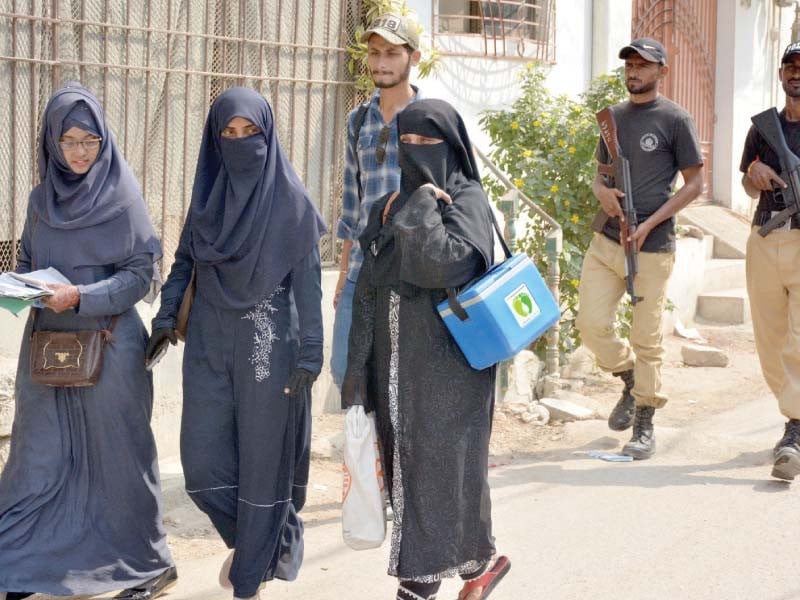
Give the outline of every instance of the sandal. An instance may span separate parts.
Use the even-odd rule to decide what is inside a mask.
[[[511,567],[510,559],[505,556],[499,556],[495,561],[493,565],[480,576],[465,583],[462,589],[459,593],[458,600],[466,600],[470,593],[479,587],[483,590],[476,600],[483,600],[487,598],[503,577],[507,574]]]
[[[161,595],[176,584],[178,577],[176,568],[174,566],[168,568],[158,576],[140,585],[124,590],[115,596],[114,599],[121,600],[153,600]],[[11,595],[8,600],[12,600]]]

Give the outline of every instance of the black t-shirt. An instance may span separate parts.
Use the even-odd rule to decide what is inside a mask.
[[[617,126],[621,154],[630,161],[634,203],[639,223],[651,216],[671,197],[673,185],[678,171],[704,163],[694,123],[690,115],[682,107],[661,95],[653,101],[643,104],[638,104],[628,101],[615,105],[612,110]],[[675,248],[674,216],[661,223],[650,232],[641,249],[648,252],[673,252]],[[602,234],[619,243],[619,221],[615,218],[608,220]],[[599,162],[608,163],[610,159],[605,145],[601,137],[595,154]]]
[[[740,167],[741,172],[746,173],[749,166],[756,158],[770,167],[780,175],[781,171],[778,156],[770,147],[754,126],[751,126],[745,141]],[[779,118],[784,136],[789,147],[794,153],[800,156],[800,122],[791,122],[786,120],[785,111],[779,112]],[[761,191],[757,211],[774,211],[786,208],[780,200],[776,201],[771,191]]]

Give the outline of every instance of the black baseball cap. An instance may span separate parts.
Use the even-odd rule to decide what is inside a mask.
[[[800,42],[794,42],[789,44],[784,51],[782,58],[781,63],[782,64],[786,63],[792,56],[796,54],[800,54]]]
[[[663,65],[667,65],[667,52],[663,45],[657,40],[648,37],[644,37],[633,40],[619,51],[619,59],[624,59],[634,52],[638,54],[647,61],[656,63]]]

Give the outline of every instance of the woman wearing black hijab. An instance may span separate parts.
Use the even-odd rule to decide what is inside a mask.
[[[495,549],[491,529],[491,510],[488,480],[488,451],[494,396],[494,369],[472,370],[439,316],[435,306],[446,297],[446,288],[458,288],[485,272],[493,262],[493,237],[489,202],[482,188],[467,132],[459,114],[442,100],[420,100],[398,115],[401,190],[376,202],[360,241],[366,257],[356,287],[347,371],[342,390],[343,406],[362,403],[375,410],[394,516],[389,574],[400,578],[397,600],[434,599],[442,578],[459,575],[466,581],[459,600],[485,599],[511,566],[506,556],[493,560]]]
[[[210,109],[201,145],[191,203],[170,275],[163,288],[161,308],[154,320],[148,355],[152,358],[167,340],[174,342],[178,307],[194,268],[197,291],[189,318],[183,362],[183,400],[181,454],[187,492],[200,509],[205,512],[232,553],[219,575],[221,584],[233,587],[235,598],[257,598],[261,583],[275,578],[294,580],[303,558],[303,524],[298,514],[305,501],[309,463],[311,386],[322,365],[322,336],[319,238],[326,228],[278,142],[268,101],[252,89],[237,87],[220,94]]]

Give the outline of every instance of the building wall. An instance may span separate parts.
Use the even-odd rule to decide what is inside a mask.
[[[716,122],[714,141],[714,197],[717,202],[749,216],[755,204],[742,190],[739,163],[745,138],[750,126],[750,116],[774,105],[783,106],[784,98],[777,90],[777,73],[781,52],[790,39],[790,28],[794,17],[792,8],[782,9],[776,8],[772,0],[757,0],[733,2],[729,0],[720,0],[718,4],[716,94],[715,104]]]
[[[616,0],[595,0],[593,4],[593,39],[591,59],[592,63],[592,77],[597,76],[615,69],[622,64],[618,56],[619,49],[626,45],[630,40],[632,24],[632,2]]]

